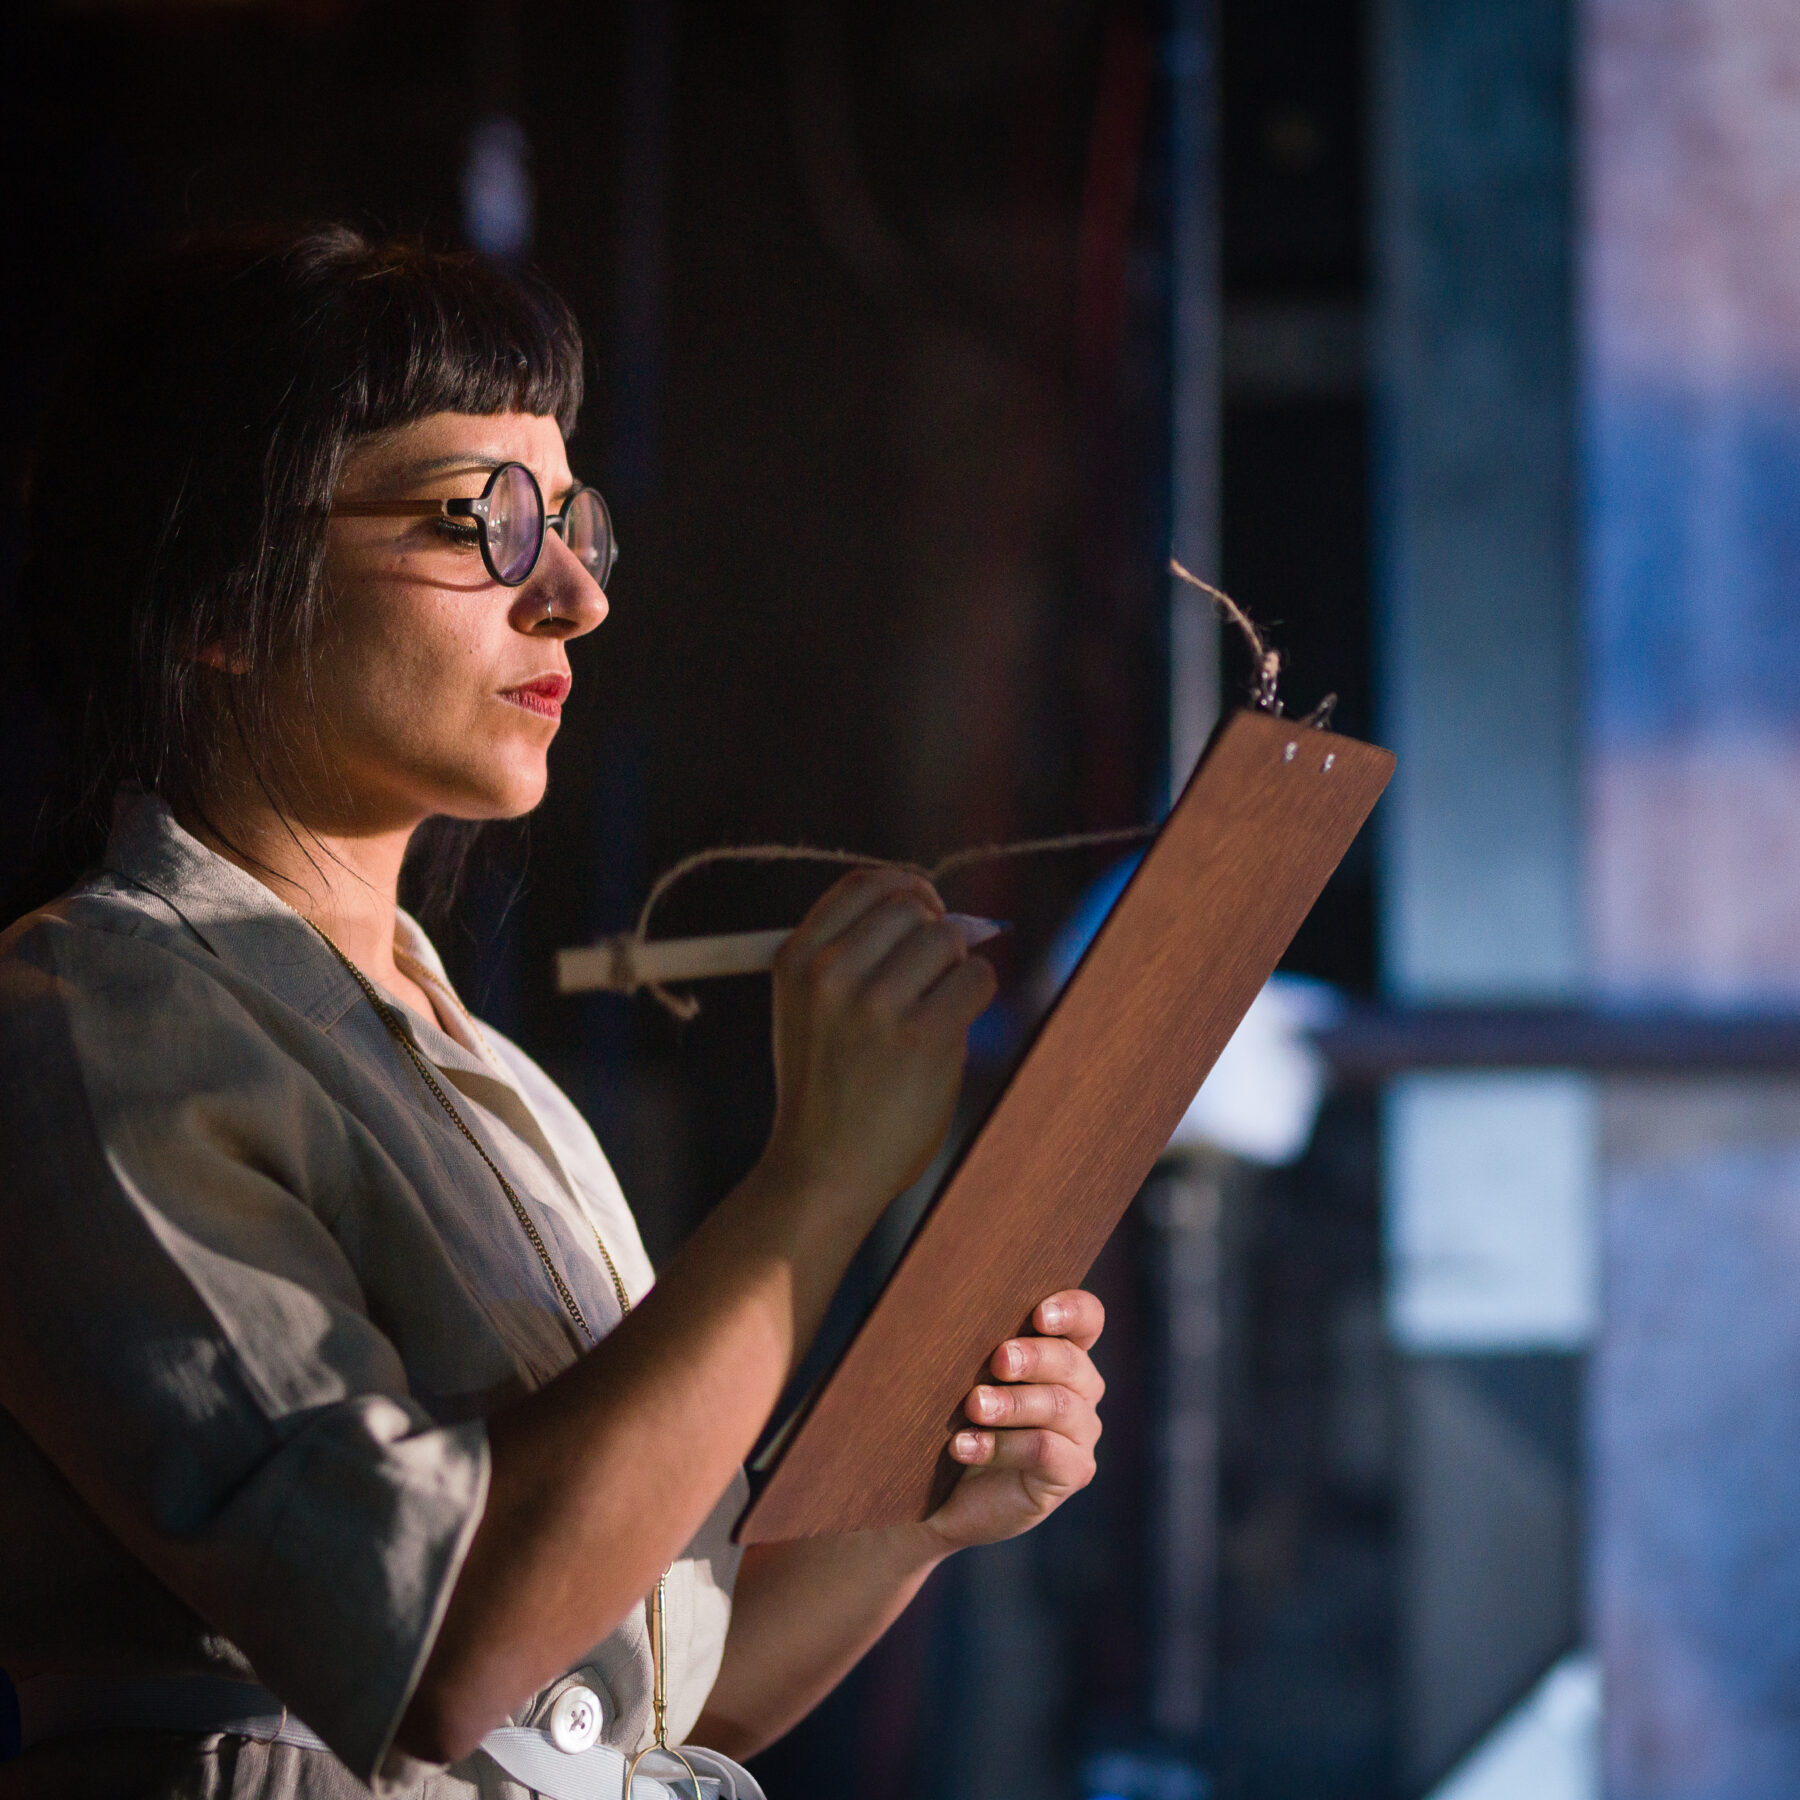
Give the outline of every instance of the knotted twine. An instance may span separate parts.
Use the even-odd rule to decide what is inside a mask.
[[[637,978],[634,952],[648,942],[649,924],[658,905],[675,885],[704,867],[726,862],[808,862],[853,867],[898,868],[921,876],[934,885],[965,868],[997,860],[1146,841],[1161,828],[1152,824],[969,847],[952,853],[929,865],[834,848],[778,844],[723,846],[691,853],[663,872],[650,887],[633,930],[611,941],[619,980],[615,992],[647,991],[677,1020],[687,1022],[699,1014],[700,1004],[692,995],[675,993],[662,983]],[[1276,692],[1280,668],[1280,654],[1267,647],[1253,622],[1231,597],[1171,559],[1169,569],[1177,578],[1209,596],[1246,637],[1255,665],[1257,709],[1278,715],[1282,708]],[[1305,723],[1321,723],[1328,718],[1333,695]]]

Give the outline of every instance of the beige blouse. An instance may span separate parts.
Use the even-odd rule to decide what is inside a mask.
[[[101,872],[0,938],[0,1667],[15,1673],[220,1674],[262,1682],[336,1754],[210,1738],[189,1740],[158,1795],[293,1796],[523,1794],[482,1759],[438,1773],[390,1749],[485,1501],[488,1414],[569,1367],[587,1348],[492,1173],[456,1129],[340,962],[268,888],[185,833],[155,798],[123,805]],[[579,1112],[520,1049],[460,1014],[430,943],[404,916],[397,945],[443,993],[437,1023],[402,1015],[466,1121],[523,1199],[559,1271],[596,1335],[621,1318],[596,1231],[635,1301],[653,1276],[617,1180]],[[670,1576],[668,1633],[671,1741],[692,1728],[718,1670],[738,1557],[727,1534],[745,1498],[741,1475]],[[642,1607],[512,1721],[541,1724],[560,1689],[579,1677],[602,1696],[605,1741],[630,1751],[648,1737],[651,1669]],[[83,1745],[58,1748],[72,1780]]]

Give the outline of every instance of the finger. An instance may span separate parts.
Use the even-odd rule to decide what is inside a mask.
[[[870,976],[870,994],[899,1014],[910,1009],[947,971],[963,962],[970,952],[958,928],[943,920],[922,920],[891,947]]]
[[[1086,1399],[1096,1402],[1104,1396],[1105,1384],[1087,1352],[1066,1338],[1032,1338],[1012,1339],[998,1348],[990,1360],[990,1372],[999,1380],[1010,1383],[1031,1381],[1057,1383],[1075,1390]]]
[[[1047,1428],[1089,1447],[1099,1439],[1101,1428],[1095,1403],[1067,1387],[1049,1383],[1011,1386],[977,1386],[965,1402],[965,1415],[974,1426],[999,1429]]]
[[[1052,1431],[1037,1429],[1004,1431],[967,1430],[956,1433],[949,1447],[953,1460],[970,1467],[1014,1470],[1062,1495],[1075,1492],[1092,1480],[1096,1466],[1092,1451]]]
[[[937,980],[921,997],[913,1011],[912,1017],[919,1028],[931,1034],[962,1034],[992,1001],[998,990],[998,978],[991,963],[978,953],[972,953]]]
[[[914,872],[891,865],[857,869],[841,878],[816,901],[788,939],[778,960],[796,960],[839,937],[863,916],[898,893],[915,893],[927,909],[940,916],[944,905],[930,884]]]
[[[1090,1349],[1103,1332],[1105,1320],[1104,1308],[1096,1296],[1082,1290],[1064,1290],[1043,1300],[1032,1314],[1032,1325],[1047,1336],[1067,1338],[1085,1350]]]
[[[814,963],[830,964],[836,979],[849,989],[859,988],[874,977],[894,951],[916,935],[938,929],[961,943],[953,927],[939,924],[942,915],[928,907],[921,896],[909,890],[893,894],[861,916],[815,954]]]

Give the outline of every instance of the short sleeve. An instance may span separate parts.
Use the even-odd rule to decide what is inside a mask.
[[[0,956],[0,1245],[0,1401],[108,1527],[182,1602],[247,1655],[259,1678],[363,1780],[374,1780],[410,1697],[485,1502],[489,1452],[481,1420],[440,1427],[412,1398],[398,1350],[377,1327],[331,1222],[371,1152],[333,1101],[200,963],[160,942],[44,915]]]

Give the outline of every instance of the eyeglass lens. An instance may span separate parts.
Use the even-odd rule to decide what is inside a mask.
[[[486,541],[495,576],[508,585],[521,584],[532,571],[541,548],[544,525],[543,497],[530,471],[520,464],[510,463],[498,471],[488,496]]]
[[[614,553],[611,523],[600,495],[592,488],[581,488],[572,495],[564,511],[562,534],[568,547],[599,582],[604,583],[610,574]]]

